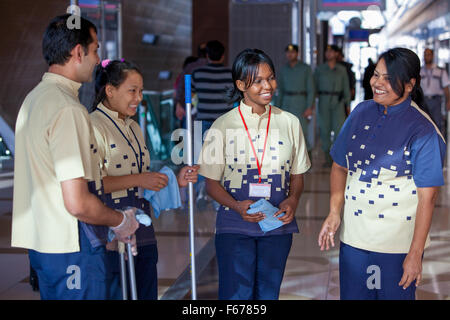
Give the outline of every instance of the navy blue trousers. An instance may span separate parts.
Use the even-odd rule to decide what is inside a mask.
[[[147,245],[138,247],[138,255],[134,258],[135,272],[136,276],[137,296],[139,300],[157,300],[158,296],[157,269],[158,255],[157,244]],[[122,292],[120,280],[120,257],[118,252],[114,251],[108,251],[108,259],[113,271],[113,278],[110,290],[110,298],[114,300],[122,300]],[[127,273],[128,297],[131,297],[130,285],[128,269],[128,264],[126,261]]]
[[[109,298],[109,290],[112,278],[112,271],[106,259],[106,250],[105,246],[93,248],[81,228],[79,228],[80,252],[71,253],[55,254],[41,253],[34,250],[29,250],[30,264],[37,274],[39,283],[40,297],[44,300],[103,300]]]
[[[254,237],[238,234],[216,234],[215,241],[219,278],[219,300],[274,300],[278,299],[287,259],[292,243],[292,234]]]
[[[405,291],[402,286],[398,286],[403,274],[403,263],[407,254],[401,254],[379,253],[360,249],[353,247],[341,242],[340,246],[339,261],[340,287],[340,300],[415,300],[415,294],[416,288],[414,280]]]

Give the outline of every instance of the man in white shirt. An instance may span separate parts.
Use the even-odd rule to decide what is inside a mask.
[[[433,63],[434,57],[434,51],[428,48],[424,50],[424,58],[425,64],[421,70],[421,84],[425,97],[426,102],[432,117],[441,132],[444,133],[442,112],[441,108],[442,104],[442,96],[445,95],[446,109],[448,112],[450,109],[450,105],[449,82],[448,75],[445,69],[439,67]]]
[[[113,230],[120,241],[128,242],[138,226],[135,216],[135,210],[117,211],[106,207],[101,200],[103,192],[97,146],[87,110],[78,100],[78,91],[82,83],[91,81],[94,67],[100,62],[97,50],[99,46],[95,26],[87,20],[80,17],[80,28],[69,29],[67,22],[71,15],[67,14],[53,19],[45,31],[43,41],[43,54],[49,66],[41,81],[26,97],[20,109],[16,123],[14,189],[12,227],[12,246],[29,249],[30,263],[38,276],[41,299],[108,299],[109,265],[106,258],[106,239],[109,227]]]

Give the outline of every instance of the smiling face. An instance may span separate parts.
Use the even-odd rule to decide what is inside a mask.
[[[254,107],[263,108],[271,102],[274,93],[277,87],[277,84],[274,73],[267,63],[263,63],[259,65],[257,74],[254,79],[252,84],[246,89],[244,81],[237,80],[237,85],[239,89],[243,92],[244,98],[244,103],[249,106]]]
[[[404,92],[402,96],[399,96],[394,90],[391,85],[391,77],[388,72],[384,59],[380,59],[377,65],[373,75],[370,81],[370,83],[373,93],[373,100],[378,103],[386,107],[400,104],[402,102],[407,99],[411,91],[412,91],[414,79],[412,79],[410,83],[406,83]]]
[[[124,119],[129,116],[133,116],[137,113],[137,108],[143,97],[142,95],[143,89],[143,80],[141,75],[137,72],[132,70],[126,72],[127,76],[124,82],[117,87],[109,84],[106,87],[107,102],[105,105],[110,109],[119,113],[119,118]]]

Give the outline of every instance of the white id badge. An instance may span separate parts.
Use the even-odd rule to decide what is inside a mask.
[[[249,197],[270,197],[271,193],[271,186],[270,184],[250,183],[249,192]]]

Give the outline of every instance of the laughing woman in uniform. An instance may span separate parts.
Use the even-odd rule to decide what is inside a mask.
[[[114,61],[105,60],[98,67],[96,73],[96,99],[94,103],[95,109],[91,114],[91,119],[103,164],[104,177],[103,179],[106,201],[113,207],[121,208],[125,206],[134,206],[142,209],[150,216],[149,202],[139,197],[139,188],[158,191],[168,185],[168,177],[164,174],[157,172],[150,172],[150,158],[143,134],[138,124],[129,117],[136,115],[138,105],[142,101],[143,77],[138,68],[130,62],[114,60]],[[148,227],[140,225],[136,233],[138,252],[135,262],[137,289],[138,299],[157,299],[157,271],[156,267],[158,256],[153,224]],[[190,182],[197,182],[197,166],[191,167],[185,166],[180,171],[177,177],[178,186],[183,187]],[[116,253],[112,253],[114,265],[117,270],[115,283],[119,283],[119,258]],[[117,286],[111,289],[111,299],[121,299],[121,288]]]
[[[245,300],[258,299],[278,299],[281,284],[287,259],[292,243],[292,234],[298,232],[298,226],[294,216],[303,187],[303,174],[311,167],[300,123],[297,117],[270,104],[276,88],[275,70],[271,59],[259,49],[246,49],[237,56],[232,67],[233,87],[232,102],[238,102],[239,106],[220,117],[214,122],[206,137],[202,150],[199,174],[206,176],[206,186],[208,194],[220,204],[217,214],[215,239],[219,278],[219,299],[241,299]],[[265,211],[249,213],[250,206],[260,199],[265,199],[273,206],[278,208],[270,214],[282,223],[282,227],[264,233],[258,223],[267,217]]]
[[[444,185],[443,166],[446,146],[444,139],[426,111],[420,81],[420,60],[413,51],[403,48],[393,48],[381,54],[370,82],[375,97],[359,104],[346,121],[331,151],[333,161],[330,182],[331,187],[330,212],[321,229],[318,240],[321,251],[334,245],[334,235],[341,222],[340,212],[344,205],[344,213],[340,235],[340,299],[415,299],[415,291],[422,278],[422,260],[425,248],[429,243],[429,230],[439,186]]]

